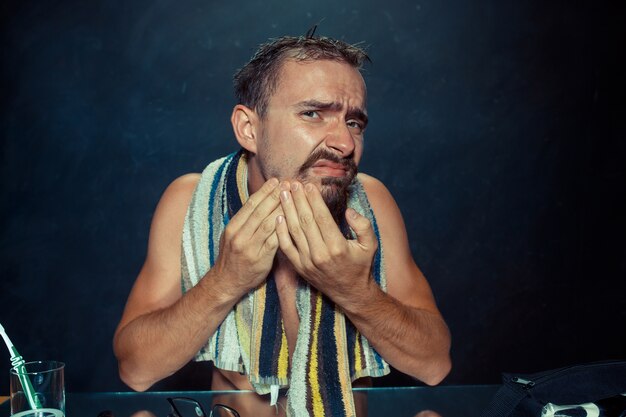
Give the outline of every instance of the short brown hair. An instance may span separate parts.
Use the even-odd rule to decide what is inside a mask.
[[[287,59],[292,59],[298,61],[323,60],[330,60],[344,62],[360,70],[364,62],[370,60],[364,49],[357,45],[352,45],[342,41],[324,37],[303,36],[299,37],[284,36],[260,45],[251,60],[235,73],[234,78],[235,93],[239,103],[255,110],[261,118],[265,116],[270,96],[274,93],[278,84],[278,76],[283,63]]]

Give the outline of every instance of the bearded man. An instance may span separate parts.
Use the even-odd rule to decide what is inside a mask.
[[[307,36],[279,38],[261,46],[253,58],[234,76],[238,101],[230,118],[240,151],[211,163],[202,174],[189,174],[174,181],[163,194],[153,218],[146,261],[133,287],[113,342],[122,380],[135,390],[146,390],[157,381],[177,371],[192,359],[214,361],[211,390],[255,390],[259,401],[228,400],[243,415],[276,415],[276,409],[258,404],[286,404],[280,393],[287,391],[286,413],[293,416],[354,415],[362,404],[354,402],[351,387],[371,385],[371,378],[389,373],[389,365],[430,385],[438,384],[450,371],[450,336],[428,284],[411,255],[403,219],[393,198],[381,181],[357,171],[367,123],[366,86],[359,70],[367,57],[362,49],[331,38]]]

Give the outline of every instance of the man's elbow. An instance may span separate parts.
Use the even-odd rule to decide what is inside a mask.
[[[137,378],[136,373],[127,371],[123,364],[119,363],[118,369],[120,380],[130,388],[135,391],[142,392],[148,390],[154,383],[145,379]]]
[[[135,360],[133,360],[133,355],[129,353],[129,349],[126,348],[120,335],[122,335],[119,328],[114,335],[113,344],[113,351],[118,363],[118,374],[122,382],[130,388],[135,391],[143,392],[150,388],[156,381],[149,381],[144,377],[140,377],[144,374]]]
[[[448,354],[445,357],[432,363],[430,368],[426,374],[420,379],[426,384],[430,386],[435,386],[442,382],[444,378],[448,375],[451,370],[452,366],[451,360]]]
[[[452,363],[450,355],[451,345],[451,338],[450,333],[445,323],[443,325],[445,330],[441,334],[436,350],[432,352],[432,356],[421,379],[425,383],[430,386],[439,385],[450,372],[452,367]]]

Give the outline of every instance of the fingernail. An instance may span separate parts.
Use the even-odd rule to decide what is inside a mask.
[[[288,181],[285,181],[281,182],[281,189],[284,190],[288,190],[290,189],[290,185]]]
[[[313,185],[311,184],[306,184],[305,189],[306,192],[311,192],[313,189]]]
[[[283,190],[282,192],[281,190],[280,196],[283,201],[288,201],[289,197],[289,193],[288,192]]]
[[[270,185],[270,186],[275,187],[279,182],[277,178],[272,178],[268,181]]]
[[[276,219],[278,224],[282,223],[284,220],[283,216],[281,215],[279,215]]]
[[[295,182],[291,184],[291,187],[292,191],[297,191],[299,187],[299,183],[297,182]]]

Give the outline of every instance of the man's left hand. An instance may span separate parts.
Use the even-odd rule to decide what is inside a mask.
[[[304,185],[298,182],[284,185],[280,195],[282,207],[285,215],[278,217],[276,230],[281,250],[287,257],[301,276],[340,305],[354,296],[355,291],[364,290],[371,281],[371,270],[372,262],[378,243],[370,221],[349,207],[346,213],[346,220],[356,235],[356,240],[346,239],[335,222],[318,188],[311,184]]]

